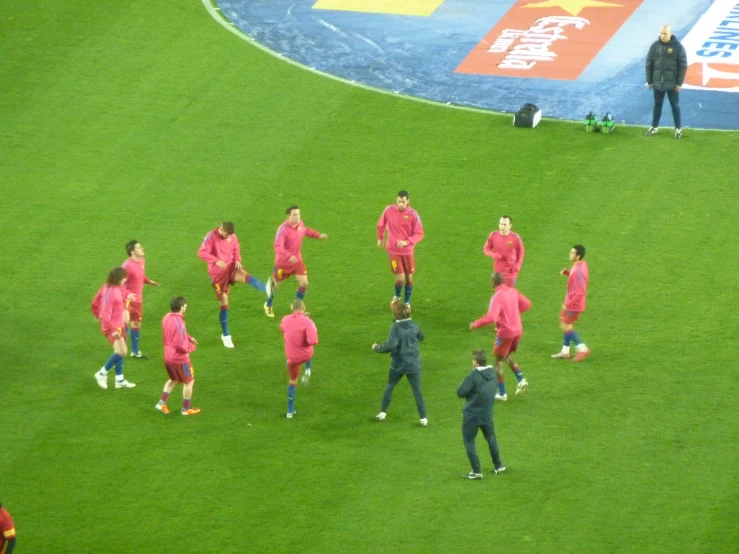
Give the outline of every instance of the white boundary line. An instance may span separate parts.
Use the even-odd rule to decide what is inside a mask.
[[[496,116],[512,117],[515,112],[502,112],[479,108],[470,107],[436,101],[382,89],[336,76],[297,62],[264,46],[242,31],[225,16],[217,4],[217,0],[200,0],[206,10],[217,23],[236,36],[262,51],[295,67],[347,85],[385,95],[438,107]],[[543,119],[564,123],[582,125],[581,121],[558,118],[545,117]],[[736,130],[706,129],[693,128],[684,126],[684,128],[694,130],[707,130],[730,133],[736,132]],[[646,125],[624,124],[618,126],[635,127],[647,127]]]

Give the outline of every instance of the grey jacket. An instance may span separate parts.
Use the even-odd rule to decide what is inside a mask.
[[[676,86],[682,86],[685,78],[687,67],[687,58],[685,49],[674,35],[668,42],[664,43],[659,39],[653,43],[648,52],[646,64],[646,78],[647,84],[653,85],[654,89],[667,91],[674,90]]]
[[[496,388],[496,377],[494,369],[490,366],[476,368],[465,378],[458,388],[457,393],[458,397],[467,399],[463,408],[463,415],[464,421],[475,423],[480,425],[492,423],[492,414]]]
[[[419,343],[425,338],[417,324],[409,318],[404,320],[396,320],[391,327],[388,339],[385,343],[378,344],[374,352],[391,354],[391,363],[390,370],[406,374],[421,372],[421,361]]]

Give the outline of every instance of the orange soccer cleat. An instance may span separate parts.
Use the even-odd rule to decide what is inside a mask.
[[[581,351],[577,352],[572,360],[572,362],[578,362],[583,361],[586,357],[590,355],[591,351],[588,349]]]
[[[201,412],[200,408],[191,408],[187,410],[183,409],[181,413],[182,413],[183,416],[187,416],[199,414]]]
[[[164,403],[161,402],[156,404],[155,408],[159,411],[165,414],[169,414],[170,412],[168,406]]]

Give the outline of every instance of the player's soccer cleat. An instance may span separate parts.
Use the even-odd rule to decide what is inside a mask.
[[[266,303],[265,302],[264,307],[265,314],[267,317],[274,318],[275,316],[274,311],[272,306],[270,306]]]
[[[303,385],[307,385],[309,383],[311,375],[311,369],[310,371],[309,369],[305,371],[301,377],[301,381]]]
[[[659,130],[659,128],[657,127],[650,127],[646,133],[645,132],[645,136],[652,136],[657,134]]]
[[[518,383],[515,395],[522,395],[526,390],[528,386],[528,383],[526,379],[523,379]]]
[[[99,371],[95,373],[95,378],[96,380],[98,385],[103,389],[107,389],[108,387],[107,379],[107,375],[102,375]]]
[[[675,139],[680,139],[682,136],[682,129],[680,129],[676,128],[674,134]]]
[[[421,418],[420,421],[420,425],[423,427],[427,427],[428,425],[428,419],[426,418]]]
[[[126,388],[134,388],[136,385],[124,379],[122,380],[116,380],[115,384],[115,388],[117,389]]]
[[[288,418],[286,419],[291,419],[298,413],[295,411],[291,412],[288,412],[286,416]]]
[[[493,469],[496,475],[501,473],[507,470],[505,466],[502,466],[498,468]]]
[[[234,345],[232,341],[232,337],[229,335],[222,335],[221,337],[223,344],[226,348],[234,348]]]
[[[266,286],[266,294],[269,299],[273,298],[275,294],[276,286],[276,282],[273,276],[271,276],[267,279]]]
[[[137,353],[131,352],[130,357],[138,359],[148,359],[150,358],[146,355],[140,352]]]
[[[155,409],[165,414],[169,414],[171,412],[170,411],[168,407],[165,403],[160,402],[155,405]]]
[[[573,359],[572,358],[572,362],[578,362],[583,361],[586,357],[590,355],[590,351],[591,350],[587,349],[576,353]]]
[[[201,412],[201,408],[191,408],[186,410],[182,408],[181,415],[186,416],[196,415],[200,413]]]
[[[550,356],[553,358],[556,359],[568,359],[570,358],[570,354],[568,353],[559,352]]]
[[[470,473],[463,475],[462,477],[469,480],[479,480],[483,479],[483,474],[481,473],[470,472]]]
[[[498,393],[496,393],[495,398],[497,400],[505,402],[508,398],[507,394],[501,395]]]
[[[374,418],[378,421],[384,421],[386,418],[386,414],[385,412],[381,412]]]

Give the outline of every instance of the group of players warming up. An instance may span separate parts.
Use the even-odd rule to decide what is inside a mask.
[[[244,266],[233,222],[225,221],[206,235],[197,255],[205,261],[218,304],[222,343],[227,348],[235,348],[228,326],[230,288],[237,283],[246,283],[266,296],[264,309],[266,317],[275,318],[273,304],[278,284],[294,275],[298,286],[291,313],[281,320],[288,377],[287,418],[294,418],[296,387],[304,364],[303,383],[310,379],[314,347],[318,342],[317,327],[307,313],[304,300],[308,287],[307,271],[301,251],[303,237],[326,240],[328,235],[309,228],[302,222],[299,205],[292,205],[286,211],[286,221],[278,228],[274,242],[275,261],[272,274],[263,282],[250,273]],[[483,350],[473,351],[473,370],[456,392],[465,399],[463,437],[472,468],[466,479],[482,479],[474,443],[477,430],[481,428],[489,445],[496,473],[503,471],[492,422],[493,400],[507,401],[503,365],[507,364],[517,378],[516,396],[525,393],[528,383],[515,359],[523,331],[521,316],[533,304],[514,287],[524,259],[524,246],[520,236],[512,231],[512,218],[504,215],[499,222],[499,230],[490,234],[483,248],[484,254],[493,259],[492,283],[494,290],[487,313],[471,323],[470,330],[494,324],[496,331],[493,350],[494,366],[487,365],[487,356]],[[422,426],[428,426],[426,408],[420,385],[421,362],[419,346],[424,334],[411,318],[411,301],[415,271],[414,248],[423,239],[424,229],[418,212],[410,206],[408,191],[400,190],[394,203],[384,209],[377,224],[377,246],[387,250],[394,281],[394,291],[390,305],[395,317],[387,342],[372,344],[374,352],[391,354],[390,372],[377,421],[385,420],[395,386],[405,375],[411,384]],[[144,269],[145,251],[138,241],[133,240],[126,244],[127,260],[110,272],[105,283],[93,299],[92,310],[114,352],[94,376],[100,388],[108,388],[108,371],[115,369],[115,388],[131,388],[136,386],[124,377],[123,368],[128,351],[129,333],[132,358],[148,359],[139,348],[143,313],[143,285],[159,286],[146,276]],[[187,332],[184,319],[188,303],[183,296],[175,296],[170,303],[170,311],[162,321],[165,367],[168,377],[156,409],[166,414],[171,413],[166,402],[177,384],[183,384],[182,416],[197,415],[201,410],[191,406],[195,373],[189,357],[199,343]],[[571,268],[560,271],[568,277],[567,292],[560,316],[560,327],[563,333],[563,348],[552,358],[569,359],[571,345],[575,347],[573,362],[582,361],[591,353],[574,329],[574,324],[585,310],[588,274],[584,245],[575,245],[570,251]]]

